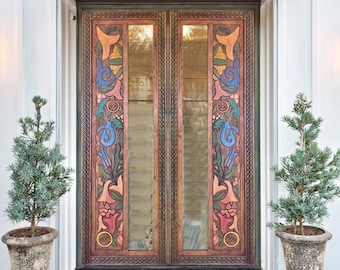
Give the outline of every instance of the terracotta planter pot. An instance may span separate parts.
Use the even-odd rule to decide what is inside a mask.
[[[34,237],[12,237],[13,233],[20,231],[26,230],[28,228],[24,228],[10,231],[3,235],[2,240],[7,245],[9,253],[11,266],[11,270],[48,270],[50,266],[51,251],[53,243],[53,240],[57,237],[58,233],[55,229],[47,227],[37,227],[48,231],[48,233],[40,236]]]
[[[329,232],[324,230],[322,234],[314,235],[297,235],[289,233],[282,231],[276,231],[276,234],[281,240],[287,270],[312,270],[324,270],[324,257],[326,245],[327,241],[331,239],[333,235]]]

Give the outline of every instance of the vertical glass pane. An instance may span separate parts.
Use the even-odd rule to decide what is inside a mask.
[[[129,32],[128,90],[128,173],[129,177],[128,181],[129,185],[129,250],[152,250],[153,192],[154,168],[154,162],[153,155],[154,151],[153,130],[153,90],[152,86],[153,62],[153,26],[149,25],[130,25]]]
[[[188,250],[194,250],[207,249],[208,216],[207,211],[208,194],[207,189],[208,167],[208,142],[207,89],[208,85],[207,70],[207,26],[201,25],[184,25],[183,28],[183,115],[183,132],[184,136],[183,149],[183,208],[183,249]]]

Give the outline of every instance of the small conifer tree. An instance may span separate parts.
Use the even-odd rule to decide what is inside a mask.
[[[296,143],[297,147],[293,153],[281,159],[281,167],[274,165],[273,170],[276,180],[283,183],[288,192],[287,196],[279,198],[277,202],[270,201],[269,206],[275,214],[286,222],[285,224],[279,223],[268,223],[269,227],[279,229],[287,225],[293,225],[293,234],[304,234],[304,223],[317,226],[321,225],[323,220],[328,214],[328,209],[327,204],[336,198],[340,196],[340,188],[335,181],[340,175],[340,149],[334,155],[329,147],[322,149],[319,148],[316,140],[320,132],[321,118],[315,118],[311,111],[311,102],[309,102],[304,94],[299,93],[293,106],[293,116],[283,116],[282,121],[287,123],[288,127],[298,132],[299,138]]]
[[[59,144],[55,143],[53,147],[49,148],[47,144],[54,130],[54,121],[43,122],[41,118],[41,109],[48,101],[38,96],[34,96],[33,101],[35,108],[35,118],[27,117],[18,119],[21,126],[21,135],[14,138],[12,151],[14,155],[14,162],[8,166],[11,173],[10,178],[12,181],[12,186],[8,193],[10,201],[5,211],[10,219],[14,222],[26,221],[30,222],[30,235],[35,237],[37,223],[51,216],[55,211],[59,198],[69,190],[71,185],[71,180],[70,175],[72,168],[65,168],[61,163],[65,158],[61,153]]]

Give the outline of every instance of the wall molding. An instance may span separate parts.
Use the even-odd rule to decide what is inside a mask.
[[[57,128],[59,132],[59,141],[62,147],[63,152],[67,158],[65,161],[66,165],[74,168],[72,190],[61,198],[59,208],[56,217],[56,227],[59,232],[55,247],[56,258],[55,265],[55,270],[71,269],[75,267],[76,263],[76,206],[76,191],[77,187],[75,170],[77,157],[76,142],[76,115],[77,93],[76,84],[77,80],[76,75],[76,22],[73,17],[76,16],[76,8],[75,1],[71,0],[57,0],[57,18],[58,22],[57,31],[57,86],[57,116],[58,120],[57,124]]]
[[[262,2],[260,12],[260,68],[260,126],[261,140],[260,144],[261,160],[260,176],[261,182],[261,189],[260,193],[261,201],[261,266],[265,269],[276,269],[277,248],[272,248],[278,246],[278,241],[273,232],[266,227],[267,220],[273,220],[274,216],[268,208],[267,204],[269,200],[277,196],[277,189],[272,180],[272,174],[270,169],[276,161],[277,151],[276,147],[277,143],[277,128],[276,124],[277,114],[277,71],[276,67],[277,57],[277,23],[276,19],[277,13],[277,0],[267,0]]]

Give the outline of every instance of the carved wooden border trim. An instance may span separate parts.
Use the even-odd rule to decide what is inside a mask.
[[[82,76],[83,76],[81,88],[82,102],[82,111],[81,115],[82,119],[81,128],[82,162],[81,174],[82,180],[81,182],[82,194],[89,194],[90,190],[90,180],[91,148],[90,137],[91,139],[91,127],[90,114],[91,110],[90,105],[90,100],[91,90],[90,83],[91,69],[90,52],[91,42],[90,19],[90,12],[84,12],[82,17],[83,23],[82,31],[83,35],[82,44]],[[84,237],[82,237],[82,260],[86,265],[90,260],[89,248],[90,244],[89,234],[90,230],[90,218],[88,215],[90,207],[89,196],[82,196],[82,228],[84,231]]]
[[[165,203],[166,189],[165,185],[166,173],[165,163],[166,151],[166,137],[165,133],[166,127],[166,106],[165,102],[166,98],[166,86],[165,82],[166,72],[165,64],[166,60],[165,55],[165,28],[166,12],[159,12],[159,31],[158,37],[159,49],[158,53],[159,57],[158,61],[159,73],[158,89],[159,93],[159,136],[158,134],[159,142],[159,205],[159,216],[160,220],[159,225],[159,233],[160,261],[165,262],[166,258],[165,249],[166,251],[165,234],[166,236],[165,211]]]

